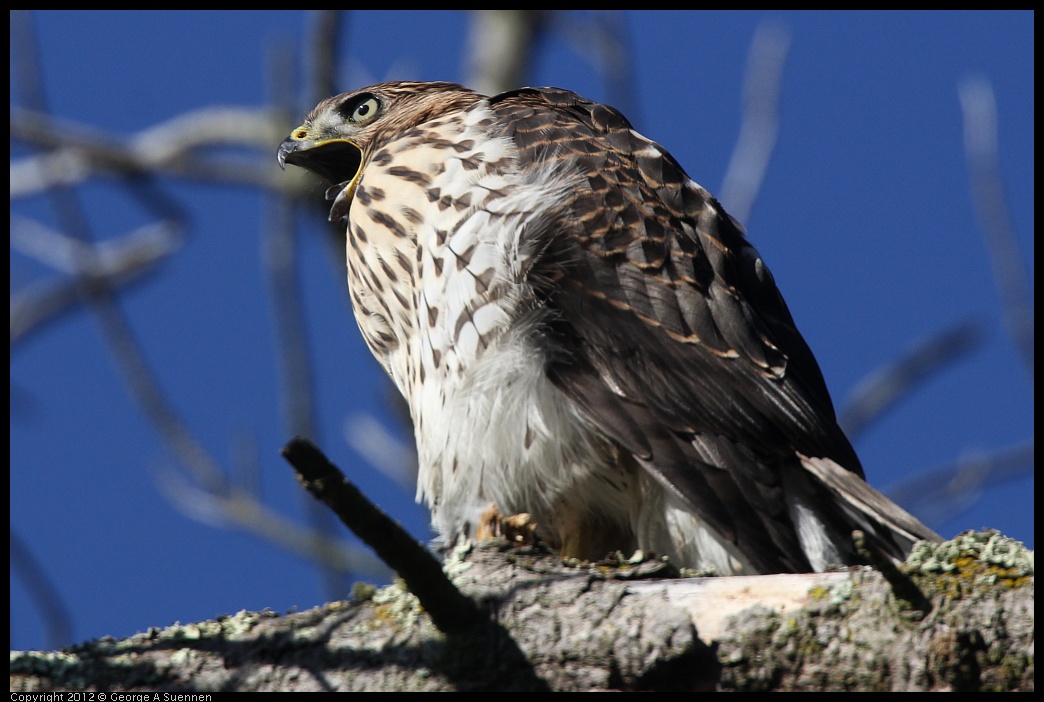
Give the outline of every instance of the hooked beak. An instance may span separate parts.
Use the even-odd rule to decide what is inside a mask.
[[[280,144],[277,154],[277,158],[281,168],[288,164],[302,167],[318,175],[331,183],[335,183],[353,179],[357,174],[361,165],[362,152],[354,143],[343,139],[333,139],[316,141],[289,137]]]
[[[340,219],[347,215],[351,199],[361,169],[362,152],[357,145],[345,139],[313,140],[298,138],[292,135],[283,141],[278,148],[277,157],[280,167],[285,169],[286,164],[295,165],[309,170],[333,185],[326,191],[326,199],[334,201],[328,218],[332,221]]]

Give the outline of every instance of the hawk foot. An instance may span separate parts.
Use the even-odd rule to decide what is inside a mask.
[[[496,505],[492,502],[487,509],[481,515],[475,535],[476,539],[504,538],[513,545],[531,545],[536,543],[536,524],[531,522],[531,516],[527,513],[522,513],[510,516],[505,516],[500,514]]]

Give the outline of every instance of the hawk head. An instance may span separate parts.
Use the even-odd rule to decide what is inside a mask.
[[[442,115],[469,107],[481,99],[481,95],[454,83],[395,82],[373,85],[359,91],[341,94],[322,101],[279,147],[277,160],[282,168],[287,164],[299,166],[311,171],[331,184],[325,197],[332,202],[329,219],[335,221],[347,216],[354,191],[360,175],[374,153],[390,141],[401,136],[414,126],[426,123]]]

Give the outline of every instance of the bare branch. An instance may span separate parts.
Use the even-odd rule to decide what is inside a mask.
[[[12,525],[10,532],[10,557],[13,575],[21,575],[30,598],[34,601],[44,621],[48,645],[52,649],[71,644],[73,635],[71,618],[67,607],[54,584],[27,544],[20,537]]]
[[[252,494],[231,485],[225,495],[201,489],[179,478],[179,474],[174,471],[156,471],[155,478],[164,495],[186,516],[202,523],[217,526],[233,525],[303,558],[310,559],[337,573],[361,572],[370,577],[387,577],[388,568],[366,548],[353,545],[310,529],[304,529],[279,514],[267,508]],[[337,597],[345,596],[343,591]]]
[[[853,439],[860,434],[875,420],[911,391],[913,387],[935,372],[963,357],[983,342],[982,326],[975,320],[965,320],[914,344],[893,361],[868,375],[850,394],[843,409],[839,413],[839,423],[849,438]]]
[[[143,413],[181,462],[203,486],[217,494],[228,489],[218,464],[197,439],[164,393],[144,354],[126,318],[118,308],[112,292],[107,290],[92,297],[92,307],[102,327],[105,338],[120,370],[132,398],[137,402]]]
[[[33,13],[27,10],[12,10],[10,14],[11,53],[19,59],[12,62],[12,86],[20,97],[22,103],[40,111],[46,110],[47,103],[41,75]]]
[[[438,561],[418,542],[395,521],[374,505],[309,441],[298,436],[281,450],[285,458],[294,468],[303,487],[331,508],[348,528],[378,553],[380,557],[400,575],[428,613],[439,630],[448,634],[465,634],[480,629],[485,619],[473,602],[462,594],[447,577]]]
[[[66,236],[34,221],[12,215],[11,244],[13,249],[67,274],[83,274],[95,283],[87,287],[77,280],[51,281],[31,285],[12,294],[10,304],[11,344],[21,340],[25,334],[69,309],[76,303],[83,300],[82,292],[96,289],[95,284],[108,289],[121,287],[154,269],[157,263],[171,255],[181,244],[180,231],[173,223],[163,222],[146,226],[118,240],[95,244],[90,244]],[[80,272],[79,266],[87,266],[91,269]]]
[[[790,31],[781,23],[774,20],[761,22],[755,33],[748,58],[743,96],[744,108],[739,136],[723,181],[720,199],[737,220],[745,222],[750,216],[776,145],[779,128],[779,106],[783,70],[790,43]]]
[[[92,176],[114,173],[152,173],[203,181],[261,187],[270,190],[286,190],[295,180],[281,177],[271,158],[272,146],[281,139],[281,122],[275,116],[256,110],[227,107],[203,109],[181,115],[128,138],[112,136],[77,122],[58,120],[40,112],[11,108],[11,139],[46,149],[47,153],[11,161],[11,198],[27,197],[58,185],[77,185]],[[255,148],[267,155],[267,160],[226,155],[210,157],[196,153],[201,147],[234,146]]]
[[[848,691],[1032,690],[1034,686],[1034,579],[1032,553],[995,532],[969,532],[942,544],[920,543],[902,570],[932,605],[932,614],[919,622],[882,574],[864,568],[827,573],[642,580],[647,563],[658,573],[663,562],[572,567],[534,548],[508,549],[505,542],[489,539],[455,555],[451,576],[459,590],[488,608],[494,620],[476,637],[446,636],[436,630],[426,613],[398,583],[344,602],[289,614],[242,612],[227,618],[150,630],[119,642],[107,637],[56,654],[11,651],[10,687],[20,693],[59,689],[152,693],[156,690],[319,691],[626,691]]]
[[[608,101],[622,112],[637,121],[641,118],[640,105],[636,98],[637,93],[633,68],[635,62],[628,39],[628,24],[622,10],[599,10],[594,13],[593,44],[597,61],[605,86]]]
[[[390,432],[372,415],[360,413],[346,418],[343,424],[343,431],[346,442],[370,464],[405,490],[413,491],[416,485],[418,465],[416,446],[412,441],[408,443],[401,441]]]
[[[104,337],[134,401],[192,478],[196,511],[220,516],[297,552],[338,564],[342,572],[350,567],[352,553],[334,540],[297,529],[267,510],[251,495],[228,482],[218,464],[199,441],[165,395],[117,301],[111,284],[139,270],[170,246],[172,223],[164,222],[138,234],[136,241],[94,244],[75,192],[67,186],[98,172],[115,172],[147,208],[179,215],[181,207],[150,185],[151,174],[160,173],[269,186],[267,176],[279,174],[270,153],[283,131],[278,118],[258,112],[229,109],[202,110],[177,117],[126,140],[114,138],[77,123],[57,121],[41,111],[12,110],[12,137],[51,151],[12,165],[12,197],[42,190],[51,196],[64,234],[36,228],[30,233],[25,226],[13,233],[15,247],[71,275],[73,285],[46,296],[50,309],[70,302],[73,296],[87,300],[102,329]],[[193,151],[203,146],[259,146],[267,156],[267,163],[201,160]],[[273,180],[270,188],[283,192],[294,179]],[[376,559],[363,557],[363,566],[374,566]],[[74,173],[71,178],[59,171],[67,169]]]
[[[997,119],[995,98],[990,82],[981,76],[966,80],[958,87],[964,120],[965,149],[969,167],[971,183],[970,187],[977,209],[985,243],[987,248],[1002,301],[1007,328],[1031,377],[1033,376],[1034,347],[1034,329],[1032,291],[1023,257],[1020,253],[1013,223],[1007,206],[1000,168],[997,141]]]
[[[47,322],[57,319],[65,312],[74,308],[82,299],[79,282],[72,280],[62,280],[56,281],[46,280],[29,284],[10,294],[10,342],[12,347],[30,332],[42,328]]]
[[[105,263],[99,259],[95,248],[87,243],[92,239],[84,213],[75,192],[63,184],[47,190],[65,237],[81,244],[54,247],[62,253],[55,256],[76,279],[81,297],[88,300],[132,397],[173,451],[201,484],[215,490],[223,487],[224,481],[214,461],[196,439],[165,396],[150,368],[126,318],[117,306],[115,295],[104,278],[92,277],[93,272],[105,269]],[[22,115],[25,131],[60,136],[60,131],[52,129],[52,119],[44,113],[12,110],[12,136],[17,132],[15,115]],[[29,28],[23,49],[27,61],[35,58],[35,37]],[[118,151],[128,151],[110,140],[91,138],[102,154],[107,146]],[[77,128],[68,124],[65,136],[71,139],[86,138]],[[39,86],[22,87],[27,94],[43,93]],[[26,73],[39,81],[39,73],[34,70]],[[60,146],[56,144],[37,144],[45,149]],[[44,106],[41,100],[33,105],[42,110]]]
[[[328,97],[337,93],[339,84],[337,66],[337,57],[339,53],[339,37],[344,30],[341,19],[345,17],[345,11],[331,10],[319,10],[310,12],[308,38],[305,49],[310,58],[310,72],[311,81],[309,107]]]
[[[579,17],[575,12],[549,12],[547,18],[553,30],[573,46],[579,55],[590,62],[602,77],[605,82],[607,101],[627,116],[632,123],[641,124],[641,110],[635,98],[636,91],[632,68],[634,62],[627,39],[627,23],[620,10],[597,10],[585,14],[590,16]]]
[[[472,10],[467,53],[465,59],[465,80],[469,87],[488,95],[492,95],[521,86],[529,66],[535,37],[543,22],[543,10]]]
[[[140,274],[142,268],[146,268],[177,250],[182,241],[179,228],[172,222],[158,222],[141,227],[120,239],[90,244],[74,239],[32,220],[13,215],[10,239],[12,248],[63,273],[115,280]]]
[[[301,298],[298,276],[297,240],[292,199],[286,195],[278,194],[265,204],[270,213],[264,220],[262,244],[264,265],[274,317],[276,336],[276,350],[279,356],[281,375],[280,393],[287,436],[303,435],[318,438],[317,413],[306,310]],[[293,109],[293,73],[294,57],[290,52],[277,49],[270,54],[269,66],[271,90],[278,112],[287,113]],[[316,550],[321,553],[323,542],[331,540],[337,529],[336,521],[328,511],[314,501],[305,498],[304,508],[316,540]],[[345,570],[326,567],[324,561],[319,560],[321,574],[327,596],[332,599],[342,597],[347,587],[343,577]],[[336,33],[329,22],[318,22],[317,30]]]
[[[280,356],[283,379],[282,390],[285,416],[289,436],[299,435],[316,436],[316,428],[311,361],[307,345],[308,333],[304,308],[299,295],[293,203],[284,195],[271,202],[268,216],[264,217],[263,258],[274,313],[277,339],[276,343]],[[287,55],[277,55],[271,62],[277,99],[284,106],[292,99],[289,89],[291,75],[280,75],[280,69],[293,58]]]
[[[1034,472],[1034,445],[1031,441],[985,454],[978,453],[970,455],[951,465],[923,472],[890,488],[886,492],[893,500],[921,516],[927,522],[938,524],[956,517],[963,513],[977,501],[983,489],[1010,481],[1032,476]]]

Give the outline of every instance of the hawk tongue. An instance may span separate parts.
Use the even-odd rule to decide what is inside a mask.
[[[328,219],[332,222],[347,217],[351,202],[349,185],[351,181],[346,181],[331,187],[327,189],[325,196],[327,200],[333,200]]]

